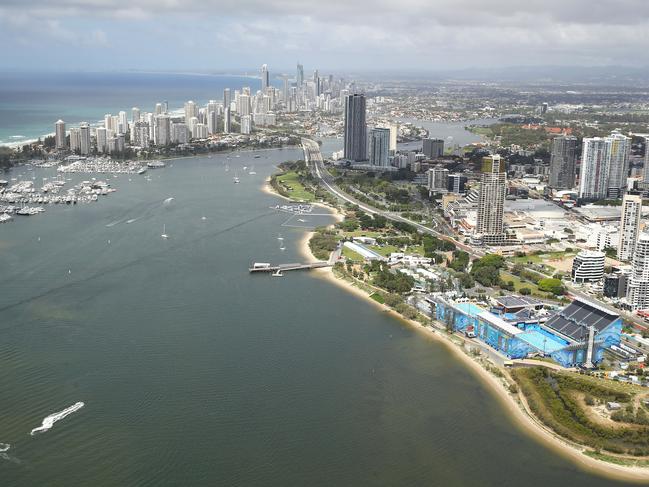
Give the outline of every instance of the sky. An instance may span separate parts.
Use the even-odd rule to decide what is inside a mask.
[[[0,69],[102,70],[243,71],[267,63],[275,72],[293,69],[298,59],[307,67],[335,70],[420,71],[517,66],[628,66],[649,64],[649,0],[322,0],[30,0],[0,0]]]

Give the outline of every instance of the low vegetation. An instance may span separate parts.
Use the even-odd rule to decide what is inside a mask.
[[[539,367],[513,369],[512,375],[525,396],[532,411],[541,421],[560,435],[570,440],[593,448],[598,451],[604,450],[610,453],[643,456],[649,455],[649,424],[644,406],[638,404],[637,397],[642,391],[635,387],[607,382],[591,377]],[[623,409],[610,413],[606,405],[612,401],[621,404]]]

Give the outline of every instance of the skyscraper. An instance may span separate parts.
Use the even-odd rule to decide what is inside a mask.
[[[80,155],[89,155],[91,147],[90,126],[88,122],[82,122],[79,127],[80,133]]]
[[[107,150],[107,129],[104,127],[97,127],[96,132],[96,145],[98,153],[105,153]]]
[[[483,158],[482,171],[480,181],[479,197],[477,213],[476,233],[481,235],[483,242],[488,245],[495,245],[503,243],[505,237],[503,221],[504,205],[506,193],[506,179],[505,162],[500,155],[491,155]]]
[[[350,94],[345,99],[345,116],[344,139],[344,157],[349,160],[358,162],[367,160],[367,138],[366,115],[366,100],[364,95],[360,94]]]
[[[224,110],[224,133],[230,133],[231,131],[231,117],[230,108],[228,105]]]
[[[648,183],[649,183],[649,137],[645,137],[644,142],[644,171],[642,179],[643,182]]]
[[[270,86],[269,79],[269,75],[268,68],[267,64],[263,64],[260,71],[261,77],[261,88],[262,92],[265,92],[268,87]]]
[[[64,120],[58,120],[55,124],[55,146],[57,150],[63,150],[67,148],[66,132],[66,128]]]
[[[185,123],[188,125],[192,117],[198,117],[198,108],[195,102],[191,101],[189,101],[184,104]]]
[[[240,122],[241,130],[241,134],[250,134],[252,130],[252,120],[250,115],[244,115],[243,117],[242,115]]]
[[[81,142],[80,139],[80,129],[76,127],[74,127],[70,129],[70,150],[75,153],[79,153],[80,149]]]
[[[304,70],[303,65],[298,62],[297,66],[296,81],[297,87],[299,88],[303,85],[304,81]]]
[[[644,233],[639,236],[636,246],[633,258],[633,266],[627,294],[627,299],[633,310],[645,309],[649,309],[649,234]]]
[[[428,138],[423,140],[423,153],[429,158],[438,158],[444,155],[444,139],[432,139]]]
[[[120,111],[118,115],[119,119],[119,121],[117,131],[119,133],[125,134],[128,130],[128,122],[127,115],[125,111]]]
[[[621,198],[626,188],[626,182],[629,170],[629,161],[631,146],[631,138],[623,135],[618,132],[613,132],[610,136],[606,137],[607,147],[607,156],[609,163],[609,177],[607,191],[607,198]]]
[[[169,115],[163,114],[155,117],[154,143],[159,146],[165,146],[170,144],[171,140],[171,132],[170,119]]]
[[[370,163],[371,165],[384,168],[389,166],[389,156],[390,130],[387,128],[375,128],[370,131],[370,137],[369,141],[370,149]]]
[[[640,222],[642,210],[642,196],[634,194],[626,194],[623,199],[622,208],[622,213],[620,225],[620,236],[617,256],[620,261],[627,261],[631,260],[634,254],[636,244],[639,232]]]
[[[551,157],[550,168],[549,187],[556,189],[573,189],[575,182],[576,156],[578,140],[575,136],[560,136],[553,139]]]
[[[229,88],[225,88],[224,90],[223,97],[223,109],[228,108],[230,107],[231,99],[231,92]]]
[[[608,163],[606,155],[606,142],[603,138],[595,137],[593,138],[583,138],[582,157],[580,175],[579,198],[582,199],[593,200],[606,198],[608,183]]]

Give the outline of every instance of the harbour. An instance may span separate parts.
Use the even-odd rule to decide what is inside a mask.
[[[312,272],[292,272],[289,279],[265,279],[248,273],[251,258],[277,263],[306,261],[297,246],[309,226],[334,222],[333,218],[304,213],[304,228],[282,226],[288,214],[277,209],[278,199],[259,190],[278,162],[299,157],[298,150],[272,150],[241,155],[241,166],[257,155],[256,175],[242,175],[240,184],[232,184],[231,174],[225,171],[226,156],[181,160],[151,175],[151,180],[122,174],[110,180],[120,191],[91,205],[53,205],[44,219],[19,219],[0,227],[0,265],[7,283],[0,298],[1,324],[0,360],[3,394],[0,443],[11,445],[1,463],[5,485],[232,485],[515,485],[524,475],[529,485],[613,486],[625,484],[590,475],[520,432],[488,390],[448,350]],[[29,435],[45,418],[81,401],[85,407],[59,422],[45,434]],[[55,168],[38,168],[36,178],[55,176]],[[84,174],[70,174],[72,185],[91,178]],[[164,224],[169,238],[159,238]]]

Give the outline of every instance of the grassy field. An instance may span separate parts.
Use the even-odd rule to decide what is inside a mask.
[[[344,257],[350,260],[357,262],[362,262],[365,260],[364,259],[361,255],[347,247],[343,247],[342,254]]]
[[[395,252],[399,252],[399,248],[395,246],[387,245],[383,245],[385,246],[368,246],[368,248],[385,257],[388,257],[391,253]]]
[[[536,284],[528,281],[522,280],[517,276],[511,274],[507,272],[501,271],[501,279],[505,282],[513,281],[516,294],[519,293],[521,288],[527,288],[532,291],[532,295],[541,297],[545,298],[547,293],[541,292]]]
[[[646,389],[573,373],[553,371],[547,368],[533,367],[512,370],[512,375],[527,400],[530,408],[541,421],[560,435],[572,441],[594,448],[599,452],[604,451],[611,453],[638,456],[649,456],[649,418],[646,407],[639,404],[639,394],[647,394]],[[623,408],[613,413],[606,408],[607,402],[619,402]]]
[[[310,202],[315,200],[315,197],[312,193],[308,192],[298,179],[298,174],[294,171],[288,171],[277,176],[277,180],[286,190],[291,199],[299,201],[305,201]]]

